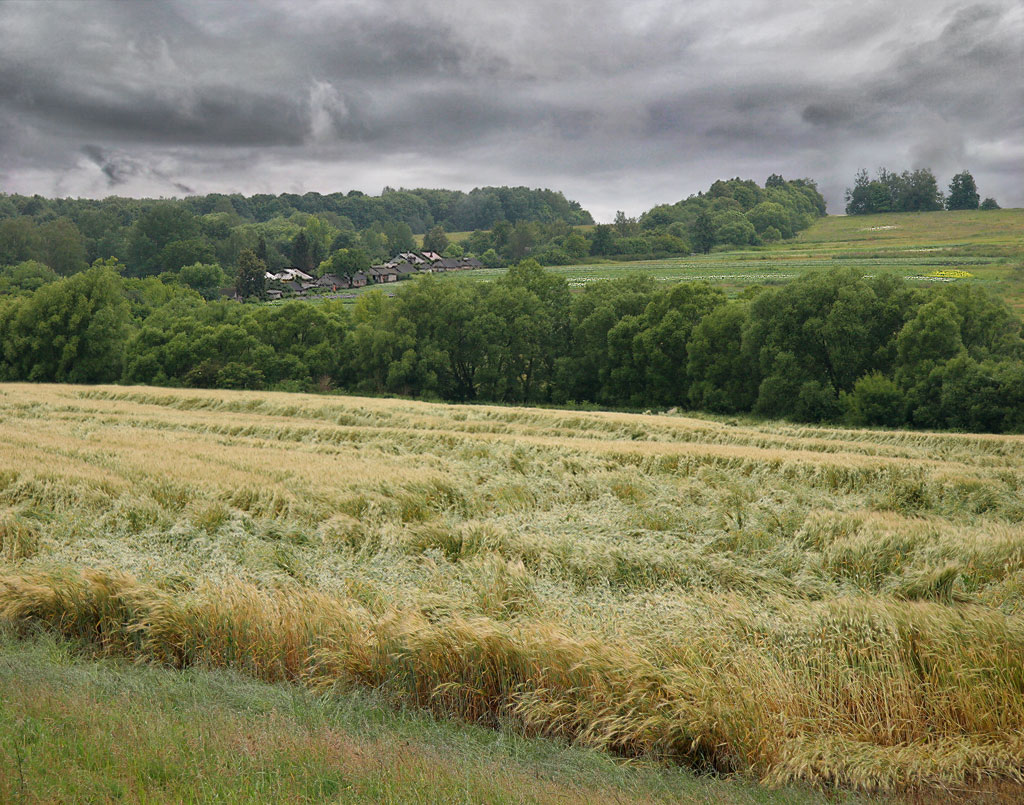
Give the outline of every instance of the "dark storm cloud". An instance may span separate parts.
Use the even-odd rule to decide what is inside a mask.
[[[348,2],[265,0],[244,3],[174,2],[8,2],[0,4],[0,179],[5,190],[92,195],[225,191],[262,192],[363,189],[375,193],[383,186],[525,184],[558,187],[606,219],[618,207],[634,212],[699,191],[716,177],[742,175],[762,180],[771,172],[817,178],[836,212],[857,168],[932,166],[942,182],[963,166],[972,169],[984,195],[995,195],[1003,204],[1024,204],[1023,8],[1012,0],[982,3],[909,0],[894,7],[879,0],[809,4],[792,0],[577,2]]]

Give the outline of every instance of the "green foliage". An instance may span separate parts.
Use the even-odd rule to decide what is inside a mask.
[[[326,274],[332,274],[336,276],[351,276],[359,272],[365,271],[371,267],[371,261],[369,255],[360,248],[342,248],[332,254],[330,258],[319,264],[316,273],[322,276]]]
[[[753,225],[742,212],[734,210],[729,210],[711,217],[715,232],[715,242],[737,246],[755,245],[758,241],[757,234]]]
[[[197,262],[191,265],[182,266],[177,275],[180,282],[196,291],[208,301],[218,296],[220,289],[228,285],[229,281],[226,275],[218,264],[205,264]]]
[[[212,264],[215,260],[214,250],[210,244],[201,238],[191,238],[186,240],[173,240],[161,249],[158,258],[159,264],[163,271],[174,273],[179,271],[182,267],[197,264]]]
[[[846,211],[848,215],[869,214],[887,212],[923,212],[943,209],[944,201],[933,173],[927,169],[920,169],[899,174],[880,168],[875,180],[870,179],[866,171],[862,170],[857,174],[854,187],[846,190]]]
[[[997,210],[1001,208],[995,199],[991,197],[986,197],[980,204],[979,209],[984,210]]]
[[[423,250],[432,251],[439,253],[443,253],[450,243],[443,227],[439,225],[431,228],[425,235],[423,241]]]
[[[41,245],[42,261],[59,274],[65,276],[84,270],[88,267],[87,254],[81,232],[73,222],[63,217],[41,224],[38,228],[38,236]]]
[[[496,268],[503,265],[502,259],[492,247],[483,252],[480,259],[485,268]]]
[[[810,226],[817,218],[825,214],[825,203],[814,182],[807,179],[788,181],[773,173],[771,183],[762,188],[750,180],[735,179],[715,181],[706,194],[700,194],[671,205],[659,205],[641,216],[640,227],[651,233],[664,232],[679,238],[696,251],[707,254],[717,243],[738,246],[756,245],[764,241],[761,234],[768,233],[767,240],[791,237]]]
[[[48,283],[56,281],[59,277],[53,269],[43,263],[33,260],[28,260],[12,266],[6,266],[0,269],[0,295],[16,295],[22,293],[31,292]]]
[[[703,317],[695,328],[687,345],[688,373],[691,379],[690,402],[695,408],[721,413],[735,413],[752,409],[756,399],[760,380],[759,366],[753,351],[743,349],[743,332],[749,313],[749,306],[746,300],[718,306]]]
[[[265,292],[267,265],[257,257],[254,251],[246,249],[239,254],[235,287],[237,295],[243,299],[252,298],[264,298]]]
[[[696,250],[707,255],[716,242],[716,228],[709,213],[705,210],[701,210],[695,220],[691,235],[692,242]]]
[[[946,210],[963,210],[978,209],[980,197],[973,176],[966,170],[953,176],[949,188],[949,194],[946,200]]]
[[[861,426],[874,426],[897,427],[905,421],[904,408],[904,395],[895,382],[876,371],[866,375],[857,380],[850,394],[843,395],[843,401],[850,424]]]
[[[128,231],[127,242],[128,269],[131,276],[149,276],[165,270],[162,261],[162,251],[174,241],[188,241],[199,235],[199,226],[193,214],[182,205],[167,200],[152,204],[135,222]],[[202,255],[196,260],[209,260],[211,256]],[[194,262],[186,257],[186,262],[175,266]],[[177,253],[173,251],[168,256],[172,259]]]
[[[755,206],[746,213],[747,218],[753,226],[757,234],[764,237],[768,229],[775,229],[776,235],[773,240],[792,237],[793,233],[790,214],[783,205],[772,201],[765,201]]]
[[[122,295],[121,279],[111,268],[99,266],[65,279],[44,285],[31,295],[20,299],[0,315],[3,339],[3,350],[0,370],[7,379],[46,382],[96,383],[113,381],[120,377],[129,327],[129,308]]]
[[[32,219],[27,217],[17,217],[0,220],[0,265],[11,265],[31,260],[37,260],[41,262],[41,253],[38,229]]]
[[[777,260],[761,264],[756,254],[692,260],[711,271],[738,268],[769,283],[730,301],[706,285],[657,286],[649,276],[599,282],[616,270],[594,267],[548,275],[538,264],[568,264],[604,250],[621,257],[678,253],[697,245],[698,222],[717,224],[720,240],[768,241],[805,228],[821,211],[813,183],[775,178],[764,186],[738,179],[716,182],[707,193],[653,209],[637,222],[622,214],[614,225],[576,231],[562,219],[501,221],[464,239],[490,266],[508,264],[514,255],[528,255],[517,268],[484,284],[459,276],[405,282],[396,299],[374,296],[358,302],[351,317],[321,303],[297,306],[327,315],[307,320],[289,305],[273,307],[280,320],[257,309],[213,302],[225,279],[216,261],[191,262],[158,277],[128,278],[117,285],[130,317],[121,338],[127,354],[110,361],[123,380],[156,384],[293,389],[348,389],[446,399],[639,407],[691,405],[722,413],[753,412],[808,421],[832,421],[843,415],[854,422],[1000,430],[1021,429],[1018,363],[1024,358],[1018,317],[972,279],[927,287],[901,281],[867,261],[849,260],[849,271],[819,271],[784,285],[774,280]],[[371,257],[364,247],[381,250],[408,237],[402,227],[373,222],[361,231],[332,211],[305,212],[285,204],[286,216],[255,224],[235,201],[222,196],[210,210],[185,202],[95,202],[87,208],[39,198],[14,209],[49,210],[69,238],[77,230],[91,251],[112,219],[127,225],[133,245],[166,241],[152,256],[158,266],[223,249],[226,243],[245,244],[223,262],[240,281],[248,270],[254,283],[245,296],[259,298],[263,264],[256,248],[280,266],[296,244],[332,250],[317,270],[343,274],[367,268]],[[0,311],[6,378],[26,378],[33,358],[19,354],[18,338],[31,328],[25,311],[48,287],[61,285],[46,264],[23,261],[0,271],[0,289],[8,295]],[[42,253],[42,224],[21,215],[0,240],[9,253]],[[73,375],[44,357],[36,376]],[[113,259],[105,261],[111,273],[139,273]],[[973,217],[963,213],[949,218],[955,231]],[[947,265],[914,256],[914,266]],[[861,232],[840,221],[824,228]],[[1002,228],[1005,214],[983,217]],[[388,203],[400,205],[401,195],[387,193]]]
[[[595,227],[590,249],[591,253],[598,256],[611,254],[613,249],[614,239],[611,226],[602,224]]]

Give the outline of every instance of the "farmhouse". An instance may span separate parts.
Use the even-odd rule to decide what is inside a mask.
[[[286,267],[276,273],[266,272],[264,278],[281,282],[298,281],[312,282],[315,278],[297,267]]]
[[[482,263],[474,258],[445,258],[430,250],[421,252],[403,252],[388,261],[352,275],[330,274],[315,278],[296,266],[285,267],[279,271],[264,273],[267,281],[275,284],[267,289],[267,298],[272,299],[306,295],[310,291],[319,292],[361,288],[371,284],[393,283],[420,274],[482,268]]]
[[[351,287],[351,279],[347,276],[340,276],[332,274],[326,274],[316,281],[317,286],[323,288],[327,288],[333,291],[340,289],[346,289]]]

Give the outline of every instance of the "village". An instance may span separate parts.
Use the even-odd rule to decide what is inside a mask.
[[[266,295],[269,300],[277,300],[287,297],[301,297],[309,294],[332,293],[345,290],[362,288],[368,285],[393,283],[420,274],[439,273],[482,268],[483,264],[477,258],[445,258],[433,251],[404,252],[384,263],[349,275],[325,274],[320,277],[315,277],[294,266],[288,267],[274,273],[268,271],[265,275],[267,285]]]

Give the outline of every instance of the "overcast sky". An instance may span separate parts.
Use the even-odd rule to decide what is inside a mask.
[[[677,201],[721,178],[739,176],[763,182],[770,173],[817,179],[832,212],[842,212],[844,192],[858,169],[930,167],[945,190],[953,173],[969,168],[983,196],[994,196],[1004,206],[1024,206],[1024,1],[788,0],[468,1],[207,0],[96,2],[89,0],[0,0],[0,190],[54,196],[164,196],[211,192],[381,191],[383,186],[460,188],[502,184],[557,188],[606,221],[620,208],[634,216],[657,203]]]

